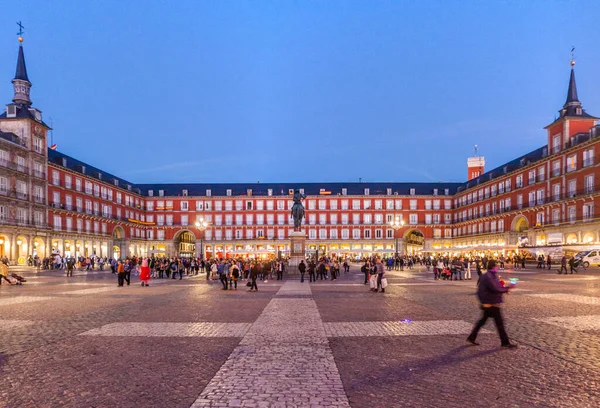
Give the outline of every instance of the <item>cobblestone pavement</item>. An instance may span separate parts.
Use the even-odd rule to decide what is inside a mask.
[[[295,280],[259,282],[259,291],[249,293],[243,281],[237,290],[223,291],[219,282],[207,282],[204,275],[176,280],[153,280],[150,287],[141,287],[138,277],[132,276],[131,286],[118,288],[115,276],[106,271],[78,271],[69,279],[61,271],[36,272],[25,267],[17,270],[29,280],[22,286],[0,285],[0,407],[310,407],[314,406],[395,407],[600,407],[600,270],[593,268],[575,275],[557,275],[555,271],[531,269],[500,272],[506,278],[518,278],[517,288],[507,297],[503,312],[510,337],[521,346],[515,350],[501,350],[492,322],[480,333],[480,347],[466,347],[464,339],[480,312],[474,295],[477,280],[437,281],[423,268],[387,272],[389,286],[385,294],[370,292],[356,266],[336,281],[299,282]]]

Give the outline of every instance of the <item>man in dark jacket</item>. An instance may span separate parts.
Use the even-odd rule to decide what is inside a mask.
[[[301,283],[305,282],[304,281],[304,277],[306,270],[306,265],[304,262],[304,260],[301,260],[300,264],[298,265],[298,269],[300,273],[301,277]]]
[[[495,322],[501,341],[501,347],[512,348],[517,346],[511,343],[505,330],[502,316],[500,311],[500,307],[503,301],[503,294],[508,292],[514,284],[508,287],[502,286],[497,276],[496,262],[493,260],[488,261],[488,269],[487,273],[483,274],[480,279],[477,292],[483,314],[481,318],[475,325],[471,333],[467,338],[467,342],[473,345],[479,345],[476,340],[479,331],[484,325],[488,318],[493,318]]]

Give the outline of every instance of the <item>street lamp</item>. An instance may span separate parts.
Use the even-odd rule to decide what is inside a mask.
[[[395,233],[395,254],[397,258],[398,256],[398,236],[397,231],[404,227],[404,221],[402,220],[400,216],[396,216],[394,220],[390,222],[390,227],[394,229]]]
[[[200,218],[195,224],[196,228],[199,229],[200,233],[200,249],[201,255],[200,259],[203,260],[203,240],[202,242],[203,236],[203,231],[207,228],[208,224],[203,218]]]

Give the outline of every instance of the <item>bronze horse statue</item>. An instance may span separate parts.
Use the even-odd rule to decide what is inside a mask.
[[[294,203],[291,210],[291,214],[293,218],[294,222],[294,231],[301,231],[302,218],[303,219],[305,215],[304,205],[303,207],[302,200],[306,197],[302,194],[300,194],[299,190],[295,190],[293,197]]]

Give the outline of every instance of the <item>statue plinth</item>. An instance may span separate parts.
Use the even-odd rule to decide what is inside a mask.
[[[298,266],[301,260],[305,260],[306,248],[306,236],[305,232],[301,231],[295,231],[289,234],[290,242],[290,257],[288,271],[289,274],[299,274]]]

